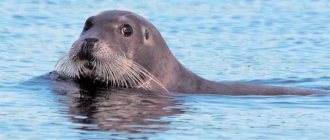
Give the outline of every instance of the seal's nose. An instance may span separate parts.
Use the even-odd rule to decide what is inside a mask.
[[[98,42],[98,39],[96,38],[85,38],[87,39],[83,39],[88,43],[94,43]]]
[[[92,51],[95,45],[95,42],[96,44],[99,40],[95,38],[87,38],[83,40],[85,41],[84,42],[81,46],[78,56],[81,60],[91,60],[92,58]]]

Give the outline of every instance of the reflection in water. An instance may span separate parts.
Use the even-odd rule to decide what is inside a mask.
[[[64,96],[60,101],[62,103],[69,107],[68,111],[66,111],[69,115],[72,122],[81,124],[80,130],[109,130],[119,132],[142,133],[149,133],[165,131],[167,126],[170,122],[166,121],[161,117],[169,117],[183,112],[174,106],[178,104],[171,96],[158,93],[153,93],[143,90],[121,89],[84,89],[84,87],[77,88],[74,83],[55,82],[53,87],[54,87],[53,91]]]

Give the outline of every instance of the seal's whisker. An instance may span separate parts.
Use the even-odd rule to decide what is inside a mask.
[[[94,58],[91,62],[75,59],[76,57],[70,53],[68,53],[59,60],[55,66],[55,70],[61,73],[70,77],[78,78],[82,75],[83,76],[88,76],[93,77],[97,80],[99,80],[107,85],[114,86],[118,86],[134,88],[139,88],[148,89],[150,88],[149,84],[148,79],[154,82],[158,85],[163,89],[168,92],[164,85],[154,76],[143,67],[137,63],[131,60],[126,58],[126,57],[123,53],[115,55],[110,55],[102,52],[97,54],[98,58]],[[87,63],[91,64],[93,68],[88,68]]]
[[[131,69],[129,69],[129,71],[128,75],[132,75],[129,77],[132,79],[134,86],[139,85],[141,83],[142,79],[141,79],[139,75],[138,77],[138,74]]]
[[[138,74],[140,73],[139,70],[134,70],[133,68],[135,67],[132,67],[132,65],[127,65],[127,62],[125,62],[127,67],[128,66],[129,66],[129,70],[128,68],[129,72],[128,70],[129,73],[128,73],[132,79],[134,79],[135,86],[138,86],[144,83],[142,82],[144,81],[141,75],[142,74]]]
[[[131,69],[130,69],[128,65],[125,65],[125,63],[120,63],[122,64],[122,68],[124,69],[122,69],[124,73],[123,74],[124,80],[125,78],[125,83],[127,83],[127,82],[131,84],[129,85],[134,87],[136,86],[135,82],[136,84],[136,80],[132,79],[133,75],[133,73]],[[123,58],[122,62],[125,62]]]
[[[78,66],[81,64],[73,62],[72,63],[72,58],[71,60],[69,54],[65,54],[62,58],[61,57],[55,66],[55,69],[57,72],[64,73],[68,76],[71,77],[76,77],[78,75],[80,67]]]
[[[111,57],[111,61],[115,63],[111,63],[105,66],[109,67],[109,69],[113,74],[114,72],[113,77],[113,82],[114,86],[119,86],[118,83],[119,85],[119,81],[117,81],[121,78],[119,76],[121,75],[118,75],[118,71],[119,71],[117,67],[118,67],[116,62],[118,61],[115,57]]]
[[[132,65],[137,67],[137,69],[141,69],[142,71],[141,72],[145,73],[146,77],[147,76],[153,81],[160,86],[162,87],[160,88],[162,88],[168,92],[168,91],[162,83],[154,76],[150,73],[144,68],[141,66],[137,64],[133,61],[132,62],[136,65]]]
[[[134,70],[132,66],[131,65],[127,65],[129,66],[127,76],[128,74],[131,79],[132,79],[134,86],[138,86],[142,84],[143,84],[144,81],[141,75],[140,73],[139,75],[139,71]]]
[[[124,59],[123,64],[131,66],[131,70],[136,70],[134,71],[138,72],[147,77],[150,79],[167,91],[168,90],[164,87],[166,86],[163,86],[159,80],[156,79],[158,78],[156,78],[143,67],[133,61],[128,59]]]
[[[131,86],[138,86],[138,85],[143,83],[143,79],[139,75],[138,73],[139,71],[134,70],[131,64],[124,60],[122,60],[123,67],[126,69],[126,74],[124,74],[128,76],[127,77],[133,82],[129,82],[134,85]]]

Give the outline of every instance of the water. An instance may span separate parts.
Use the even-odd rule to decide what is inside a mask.
[[[0,139],[125,139],[129,138],[144,139],[327,139],[330,134],[330,96],[323,95],[303,96],[236,96],[204,95],[166,95],[144,94],[134,91],[123,91],[114,89],[114,91],[93,95],[72,91],[63,93],[45,81],[37,81],[37,77],[53,70],[54,64],[61,55],[70,48],[71,44],[78,36],[82,28],[84,20],[91,15],[110,9],[122,9],[136,12],[150,20],[161,32],[175,56],[187,67],[196,73],[206,78],[217,81],[251,81],[263,84],[315,89],[329,89],[330,77],[330,2],[325,0],[259,1],[173,1],[105,1],[69,0],[47,1],[25,0],[0,1]]]

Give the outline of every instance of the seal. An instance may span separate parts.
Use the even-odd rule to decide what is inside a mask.
[[[200,94],[207,93],[234,95],[304,95],[316,93],[322,93],[326,91],[319,91],[296,89],[281,87],[259,85],[247,83],[229,82],[214,82],[203,78],[195,74],[186,68],[177,60],[168,47],[162,36],[155,26],[142,17],[129,11],[113,10],[101,12],[97,15],[89,17],[86,21],[79,39],[74,42],[70,50],[56,64],[56,72],[62,77],[73,80],[81,84],[88,85],[93,88],[97,87],[108,88],[113,87],[136,88],[159,92],[200,93]]]

